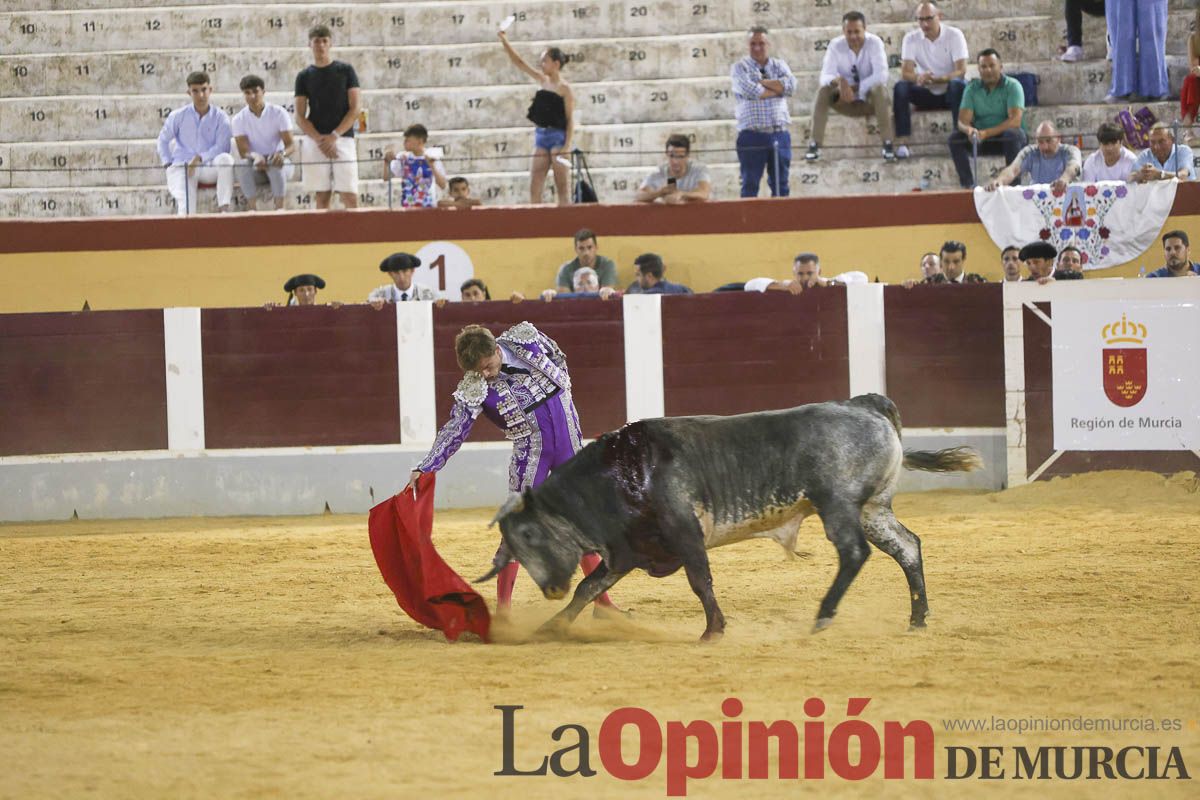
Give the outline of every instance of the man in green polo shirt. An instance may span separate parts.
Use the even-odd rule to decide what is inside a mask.
[[[1022,118],[1025,104],[1023,89],[1017,80],[1003,74],[1000,56],[996,49],[988,48],[979,53],[977,60],[980,77],[969,82],[964,92],[958,118],[957,129],[949,138],[949,147],[962,187],[968,189],[976,185],[971,163],[973,142],[978,141],[978,154],[1003,152],[1007,167],[1027,144],[1027,137],[1022,127]]]
[[[578,231],[574,237],[575,259],[565,263],[560,267],[556,277],[556,292],[574,292],[573,279],[574,273],[581,268],[593,268],[597,274],[600,288],[608,287],[619,288],[615,262],[608,258],[598,254],[597,238],[594,232],[586,228]]]

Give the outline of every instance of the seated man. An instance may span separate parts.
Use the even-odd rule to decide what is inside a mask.
[[[1045,241],[1036,241],[1021,248],[1019,256],[1029,274],[1025,281],[1035,281],[1042,285],[1058,280],[1071,280],[1084,278],[1082,272],[1073,270],[1055,270],[1055,263],[1058,254],[1053,245]]]
[[[1105,122],[1100,125],[1097,134],[1099,148],[1084,161],[1082,171],[1082,182],[1091,183],[1101,181],[1129,181],[1136,161],[1136,155],[1124,146],[1125,133],[1122,127],[1112,122]]]
[[[743,290],[760,292],[771,291],[788,291],[794,294],[801,294],[805,289],[835,285],[844,285],[868,282],[868,276],[860,271],[850,271],[828,278],[821,275],[821,268],[818,255],[811,252],[802,252],[795,257],[792,268],[793,279],[781,281],[768,278],[755,278],[745,283]]]
[[[417,300],[424,301],[437,301],[439,297],[436,291],[428,287],[413,282],[414,270],[421,265],[420,259],[408,253],[398,252],[388,256],[379,264],[380,272],[386,272],[392,280],[391,284],[378,287],[368,294],[368,303],[377,310],[382,309],[385,304]]]
[[[1036,130],[1036,144],[1027,145],[1017,155],[1015,159],[986,184],[985,189],[989,191],[1012,184],[1014,180],[1020,179],[1022,183],[1037,184],[1050,184],[1054,190],[1061,191],[1080,174],[1081,166],[1081,155],[1079,149],[1073,145],[1064,145],[1058,132],[1053,123],[1047,120],[1039,124]]]
[[[240,80],[240,87],[247,105],[233,117],[231,127],[240,154],[236,168],[238,183],[251,211],[257,210],[258,186],[270,185],[275,209],[283,209],[286,201],[286,185],[292,174],[292,163],[288,160],[295,148],[291,130],[291,120],[287,111],[278,105],[265,102],[265,82],[257,75],[247,75]]]
[[[165,121],[157,140],[157,153],[166,171],[168,189],[175,201],[178,216],[195,213],[197,204],[197,187],[199,182],[216,182],[218,209],[223,212],[230,210],[233,190],[233,158],[230,152],[231,129],[229,117],[221,108],[210,104],[212,89],[208,74],[199,71],[188,74],[186,81],[192,102],[171,112]]]
[[[973,144],[978,143],[978,154],[1002,152],[1005,157],[1006,165],[1011,164],[1027,142],[1026,134],[1021,127],[1025,104],[1023,89],[1018,81],[1003,74],[1000,55],[994,48],[987,48],[979,53],[977,60],[980,77],[969,82],[964,92],[956,129],[948,139],[949,149],[962,187],[969,189],[976,185],[971,163]]]
[[[634,261],[638,279],[625,291],[631,294],[693,294],[692,290],[686,286],[668,281],[664,278],[665,267],[662,259],[659,255],[652,253],[645,253],[637,257]]]
[[[952,126],[957,123],[959,107],[966,84],[965,77],[969,53],[965,37],[959,28],[942,24],[940,10],[935,2],[922,2],[916,8],[917,30],[910,31],[904,37],[901,48],[901,79],[894,85],[893,98],[897,144],[896,157],[902,159],[910,156],[906,141],[911,134],[911,113],[910,104],[921,110],[950,109]]]
[[[469,183],[467,178],[460,176],[450,177],[447,185],[449,197],[437,200],[437,208],[455,208],[461,210],[466,210],[481,205],[482,201],[478,198],[471,196]]]
[[[599,255],[596,234],[587,228],[575,232],[574,239],[575,259],[565,263],[559,268],[556,279],[557,292],[570,292],[574,290],[572,275],[581,268],[590,268],[596,271],[600,287],[618,288],[616,265],[611,259]]]
[[[447,188],[447,179],[440,158],[433,153],[425,151],[429,133],[423,124],[412,124],[403,133],[404,150],[397,154],[391,145],[385,149],[383,158],[385,163],[384,180],[389,180],[393,177],[399,179],[400,206],[404,208],[431,208],[437,205],[437,190]]]
[[[926,278],[921,283],[930,284],[962,284],[985,283],[989,281],[979,273],[965,273],[965,263],[967,256],[967,248],[964,242],[950,240],[943,243],[939,255],[942,272]]]
[[[542,300],[548,302],[553,300],[557,297],[568,298],[591,297],[598,297],[603,300],[607,300],[615,295],[619,296],[620,292],[612,287],[600,287],[597,271],[590,267],[584,267],[575,271],[572,280],[573,284],[571,291],[566,292],[554,289],[544,290],[541,295]]]
[[[1195,263],[1190,260],[1190,242],[1187,233],[1181,230],[1174,230],[1165,234],[1162,238],[1165,260],[1165,266],[1144,275],[1148,278],[1175,277],[1195,277],[1200,276],[1200,263]]]
[[[1181,180],[1196,180],[1196,175],[1194,167],[1192,150],[1185,144],[1176,144],[1172,130],[1164,122],[1156,122],[1151,128],[1149,136],[1149,147],[1138,154],[1134,164],[1134,169],[1130,179],[1139,183],[1161,180],[1169,180],[1177,178]]]
[[[890,98],[887,92],[888,67],[884,44],[878,35],[867,33],[865,17],[860,11],[850,11],[843,16],[843,35],[832,40],[825,53],[819,80],[820,88],[814,101],[811,139],[805,158],[810,162],[818,160],[830,109],[847,116],[866,116],[874,112],[883,142],[882,156],[889,161],[895,158],[892,140]]]
[[[1021,262],[1019,256],[1020,248],[1011,245],[1003,249],[1001,254],[1003,274],[1005,282],[1014,282],[1022,280],[1021,271]]]
[[[644,179],[635,196],[637,202],[651,203],[661,199],[665,204],[673,204],[708,201],[711,195],[711,180],[708,168],[703,164],[690,160],[690,142],[687,136],[673,133],[666,141],[667,162]]]

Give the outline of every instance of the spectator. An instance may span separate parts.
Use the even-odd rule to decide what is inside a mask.
[[[1165,234],[1162,239],[1164,250],[1165,266],[1147,274],[1146,278],[1175,277],[1195,277],[1200,276],[1200,263],[1193,263],[1190,258],[1190,242],[1187,233],[1181,230],[1174,230]]]
[[[1064,62],[1076,62],[1084,59],[1084,52],[1082,46],[1082,14],[1085,12],[1092,16],[1106,16],[1105,0],[1065,0],[1064,14],[1067,34],[1065,47],[1061,48],[1059,58]]]
[[[918,5],[915,14],[919,29],[906,33],[901,46],[901,79],[896,82],[893,93],[897,147],[896,157],[902,159],[910,157],[907,141],[912,132],[910,103],[920,110],[950,109],[952,126],[956,123],[963,92],[966,86],[965,77],[969,53],[965,37],[959,28],[941,24],[941,11],[935,2],[925,2]]]
[[[1198,8],[1193,23],[1193,30],[1188,39],[1189,70],[1183,81],[1180,94],[1181,114],[1181,121],[1188,125],[1194,126],[1196,122],[1198,109],[1200,109],[1200,8]],[[1196,143],[1194,138],[1191,143]]]
[[[463,210],[481,205],[482,201],[478,198],[471,196],[469,183],[467,178],[460,176],[450,177],[448,184],[449,198],[438,199],[437,206],[441,208],[454,208]]]
[[[1003,74],[1000,54],[991,47],[979,52],[977,60],[980,77],[969,82],[964,92],[957,123],[958,130],[949,136],[949,147],[962,188],[972,188],[975,182],[971,161],[973,143],[977,141],[979,154],[1003,152],[1007,166],[1012,163],[1027,142],[1027,137],[1021,126],[1024,109],[1024,92],[1019,82]]]
[[[447,188],[447,179],[440,159],[426,152],[425,148],[428,137],[428,130],[421,123],[409,126],[404,132],[404,151],[398,154],[390,145],[384,152],[385,180],[395,177],[400,179],[400,205],[404,208],[430,208],[435,206],[437,201],[437,188]]]
[[[637,279],[625,292],[635,294],[692,294],[693,292],[689,287],[667,281],[664,277],[665,267],[662,259],[659,255],[652,253],[645,253],[635,258],[634,262],[637,275]]]
[[[1097,134],[1099,145],[1098,150],[1088,156],[1083,165],[1082,180],[1086,183],[1093,183],[1099,181],[1128,181],[1132,174],[1137,157],[1124,145],[1124,131],[1121,126],[1111,122],[1105,122],[1100,125]]]
[[[651,203],[661,199],[664,203],[671,204],[708,201],[711,194],[711,180],[707,166],[690,159],[690,142],[687,136],[673,133],[666,141],[667,162],[644,179],[635,197],[638,202]]]
[[[210,105],[211,87],[209,76],[203,72],[192,72],[185,78],[192,103],[172,111],[165,121],[157,140],[157,150],[160,161],[166,169],[167,187],[175,201],[177,214],[184,215],[195,211],[197,204],[197,186],[200,181],[216,183],[219,210],[225,212],[231,208],[233,185],[233,158],[230,152],[231,127],[229,117],[221,108]]]
[[[331,59],[332,33],[326,25],[317,25],[310,29],[308,36],[313,63],[298,73],[295,84],[295,118],[303,137],[300,143],[304,189],[313,192],[317,209],[330,209],[332,193],[337,192],[345,209],[357,208],[358,170],[354,131],[360,110],[360,90],[358,76],[350,64]]]
[[[1082,272],[1071,270],[1055,270],[1055,264],[1057,253],[1053,245],[1044,241],[1038,241],[1026,245],[1019,251],[1019,257],[1029,274],[1025,281],[1035,281],[1042,285],[1058,280],[1083,279]]]
[[[1152,127],[1149,134],[1150,146],[1139,154],[1136,158],[1130,180],[1141,183],[1159,180],[1168,180],[1177,178],[1181,180],[1194,180],[1196,176],[1194,167],[1192,150],[1186,145],[1177,145],[1174,140],[1174,134],[1164,122],[1156,122]]]
[[[940,258],[938,253],[929,252],[923,255],[920,262],[920,267],[922,279],[928,278],[934,275],[942,273]]]
[[[1135,99],[1130,95],[1137,95],[1139,100],[1161,100],[1167,97],[1169,90],[1167,69],[1165,57],[1168,8],[1168,0],[1125,0],[1106,4],[1106,18],[1111,44],[1112,66],[1112,83],[1106,102],[1117,103]]]
[[[289,307],[296,306],[315,306],[318,290],[323,290],[326,286],[326,281],[314,274],[300,274],[292,277],[284,284],[283,288],[287,295],[284,305]],[[264,306],[269,309],[274,308],[280,304],[270,302]]]
[[[463,302],[479,302],[491,300],[490,293],[485,283],[481,280],[477,278],[472,278],[464,282],[460,288],[460,294]]]
[[[1047,120],[1040,123],[1036,130],[1036,144],[1027,145],[1018,154],[1015,159],[996,175],[984,188],[988,191],[994,191],[997,187],[1010,185],[1016,179],[1033,184],[1050,184],[1054,190],[1061,191],[1081,173],[1081,155],[1079,149],[1073,145],[1061,144],[1061,137],[1052,121]]]
[[[887,58],[883,42],[878,36],[867,32],[865,16],[859,11],[850,11],[843,16],[843,35],[830,41],[825,54],[819,79],[820,88],[814,102],[811,140],[805,158],[810,162],[819,160],[829,109],[848,116],[866,116],[874,112],[883,142],[882,155],[888,162],[895,158],[892,139],[890,98],[886,90],[888,75]]]
[[[619,293],[614,287],[600,287],[597,271],[590,267],[584,267],[575,271],[572,278],[572,288],[568,291],[562,291],[554,289],[544,290],[541,295],[542,300],[548,302],[553,300],[557,297],[575,298],[580,297],[598,297],[604,301]]]
[[[288,112],[279,105],[265,102],[265,82],[257,75],[246,75],[239,83],[247,105],[233,117],[231,127],[238,148],[239,158],[236,167],[238,183],[251,211],[257,210],[258,186],[270,185],[275,210],[282,209],[286,201],[286,185],[292,174],[292,165],[289,160],[295,149]]]
[[[1074,246],[1068,246],[1059,251],[1057,262],[1055,269],[1055,274],[1066,272],[1078,272],[1082,278],[1082,256],[1080,251]]]
[[[1016,282],[1022,280],[1021,271],[1021,262],[1019,256],[1020,249],[1015,246],[1009,245],[1002,251],[1001,256],[1003,273],[1005,282]]]
[[[807,288],[821,287],[837,284],[846,285],[854,283],[866,283],[868,279],[865,273],[858,271],[850,271],[828,278],[821,275],[821,268],[818,255],[811,252],[802,252],[795,257],[792,268],[793,279],[781,281],[768,278],[754,278],[744,284],[743,290],[760,292],[771,291],[789,291],[794,294],[800,294]]]
[[[790,118],[787,99],[795,92],[796,80],[786,61],[769,56],[768,29],[756,25],[748,31],[748,55],[733,64],[731,74],[737,130],[736,148],[740,167],[741,197],[758,197],[763,172],[765,167],[772,196],[785,197],[789,195],[788,176],[791,158]]]
[[[599,287],[618,288],[616,264],[610,259],[599,255],[596,234],[587,228],[577,231],[574,237],[574,247],[577,257],[562,265],[557,273],[556,284],[557,290],[563,292],[573,292],[573,277],[576,271],[582,268],[592,268],[597,272]]]
[[[388,256],[379,264],[380,272],[387,272],[393,283],[377,287],[368,294],[368,303],[377,310],[382,309],[385,304],[409,301],[438,301],[438,294],[431,288],[414,283],[414,270],[421,265],[420,259],[408,253],[399,252]]]
[[[553,170],[557,205],[564,205],[570,202],[568,184],[570,167],[563,155],[571,152],[574,123],[574,97],[570,85],[562,79],[560,72],[567,59],[561,49],[552,46],[541,54],[538,70],[528,65],[509,43],[506,32],[502,29],[498,35],[511,62],[521,71],[534,80],[539,87],[529,108],[527,118],[537,126],[534,139],[534,152],[530,173],[530,203],[541,204],[547,172]]]
[[[921,283],[932,284],[963,284],[984,283],[988,282],[986,278],[979,274],[965,272],[965,263],[967,256],[967,248],[964,242],[950,240],[943,243],[939,253],[942,272],[924,279]]]

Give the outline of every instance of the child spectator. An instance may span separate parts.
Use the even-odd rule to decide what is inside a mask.
[[[447,179],[439,158],[426,152],[425,146],[428,138],[428,131],[423,125],[413,124],[404,131],[404,152],[397,155],[392,147],[388,147],[384,155],[386,180],[390,175],[400,179],[400,205],[404,208],[431,208],[437,204],[437,188],[447,188]]]
[[[1100,125],[1097,135],[1100,147],[1085,160],[1082,172],[1082,182],[1089,183],[1100,181],[1128,181],[1135,165],[1136,155],[1124,146],[1124,131],[1122,127],[1112,122],[1106,122]]]
[[[337,192],[344,208],[356,208],[358,203],[358,170],[354,131],[359,116],[361,90],[356,72],[352,66],[332,58],[332,33],[328,26],[318,25],[309,30],[309,46],[314,62],[298,74],[295,83],[295,119],[302,136],[300,143],[304,189],[313,192],[316,209],[329,209],[333,192]]]
[[[471,196],[469,183],[466,177],[456,176],[449,179],[448,184],[449,197],[438,200],[437,204],[438,208],[454,208],[462,210],[468,209],[482,204],[481,199]]]

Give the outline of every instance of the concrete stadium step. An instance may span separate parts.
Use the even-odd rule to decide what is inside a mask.
[[[804,5],[780,0],[748,0],[696,2],[669,0],[606,0],[572,3],[550,0],[527,1],[517,10],[503,0],[469,0],[452,4],[438,2],[299,4],[263,3],[226,4],[173,2],[160,7],[130,8],[128,2],[100,3],[97,8],[93,2],[52,3],[62,10],[49,13],[34,2],[24,10],[0,14],[3,53],[95,52],[109,50],[159,47],[165,40],[186,47],[276,47],[305,46],[308,28],[320,22],[331,27],[337,46],[410,44],[419,46],[495,42],[498,25],[512,12],[520,17],[512,32],[513,42],[552,41],[567,38],[596,39],[592,31],[602,31],[600,38],[741,31],[756,23],[775,29],[793,27],[840,27],[842,13],[864,6],[856,2],[812,0]],[[1008,17],[1046,17],[1056,37],[1062,27],[1061,4],[1048,0],[976,0],[957,8],[947,7],[947,21],[953,24]],[[867,3],[868,28],[898,24],[912,27],[913,0]],[[1172,0],[1172,8],[1188,12],[1187,0]]]
[[[148,138],[157,136],[163,119],[183,102],[179,94],[163,95],[14,97],[0,98],[0,141],[15,142]],[[581,83],[576,86],[577,125],[732,119],[735,105],[727,77],[715,77]],[[531,93],[529,85],[363,91],[372,130],[397,131],[418,120],[431,130],[485,128],[524,120]],[[1013,69],[1027,69],[1040,75],[1040,96],[1042,105],[1101,104],[1109,86],[1108,62],[1084,65],[1037,62],[1013,65]],[[797,90],[791,106],[794,115],[805,114],[816,92],[817,73],[797,74]],[[213,99],[219,106],[236,111],[244,105],[239,94],[219,93]],[[1182,59],[1171,56],[1170,71],[1174,83],[1187,71]],[[290,109],[292,101],[288,91],[269,92],[268,99]]]
[[[4,145],[0,152],[0,187],[85,187],[161,185],[162,174],[153,139],[22,143]],[[708,120],[689,123],[663,122],[585,126],[579,130],[575,140],[593,167],[624,167],[646,172],[661,162],[667,136],[678,132],[691,138],[693,156],[706,163],[734,162],[736,130],[733,120]],[[531,129],[523,128],[432,131],[430,145],[443,148],[448,174],[467,174],[527,170],[532,150]],[[1041,120],[1051,119],[1071,142],[1082,135],[1085,152],[1096,148],[1094,134],[1100,123],[1112,119],[1115,110],[1109,105],[1036,107],[1029,110],[1031,131]],[[828,124],[825,157],[860,158],[869,163],[879,160],[879,143],[874,122],[833,115]],[[945,156],[945,142],[950,130],[949,112],[916,112],[910,146],[914,153]],[[370,133],[356,137],[361,174],[372,178],[381,173],[380,159],[388,145],[401,146],[400,132]],[[809,133],[808,114],[793,117],[795,158],[799,160]],[[1174,107],[1170,102],[1149,105],[1159,118],[1169,119]]]
[[[305,47],[223,46],[204,47],[197,41],[185,48],[161,49],[165,36],[144,44],[134,37],[106,53],[64,52],[42,55],[6,55],[0,58],[0,97],[91,94],[141,94],[185,91],[184,78],[192,70],[208,71],[217,90],[234,91],[243,74],[258,74],[274,88],[291,87],[297,72],[310,63],[310,52]],[[744,34],[738,32],[560,41],[572,60],[566,73],[573,83],[606,80],[635,80],[661,74],[680,78],[728,75],[731,64],[745,54]],[[462,45],[435,55],[427,45],[339,47],[336,56],[354,65],[364,88],[476,86],[521,79],[498,43]],[[963,26],[969,42],[994,42],[1010,62],[1022,58],[1047,59],[1056,51],[1060,33],[1044,18],[1006,18],[997,20],[967,21]],[[827,42],[840,31],[835,27],[778,30],[773,36],[773,51],[785,57],[794,72],[819,71]],[[907,25],[884,25],[875,28],[897,59]],[[1168,53],[1186,55],[1183,37],[1168,41]],[[532,60],[542,44],[522,45]],[[1094,19],[1095,36],[1102,36],[1103,21]],[[1187,24],[1186,13],[1172,19],[1183,29]]]

